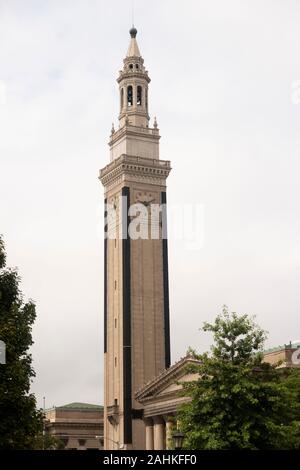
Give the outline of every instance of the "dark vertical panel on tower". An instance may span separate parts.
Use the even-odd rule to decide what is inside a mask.
[[[161,192],[161,203],[163,204],[162,213],[162,231],[163,259],[163,278],[164,300],[164,323],[165,345],[165,366],[166,368],[170,367],[171,360],[170,355],[170,329],[169,306],[169,287],[168,264],[168,251],[167,228],[167,220],[166,197],[166,192]]]
[[[123,248],[122,252],[123,260],[123,376],[124,398],[124,444],[130,444],[132,441],[132,424],[131,411],[132,407],[131,362],[131,291],[130,240],[128,233],[128,228],[130,219],[128,213],[130,202],[130,191],[128,187],[124,187],[122,190],[122,239]]]
[[[104,219],[104,353],[108,352],[107,351],[107,234],[108,230],[107,223],[107,199],[105,199],[104,204],[105,204]]]

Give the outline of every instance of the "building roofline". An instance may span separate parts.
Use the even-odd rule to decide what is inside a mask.
[[[160,374],[141,387],[135,394],[136,399],[140,400],[144,398],[152,391],[160,389],[171,377],[176,377],[178,372],[180,376],[180,371],[186,366],[192,364],[200,364],[199,360],[190,355],[187,355],[172,365],[168,368],[163,370]]]
[[[291,342],[288,344],[281,345],[269,348],[269,349],[263,351],[263,355],[268,354],[276,352],[278,352],[286,350],[291,350],[300,348],[300,341],[299,343],[298,341],[293,343]]]
[[[49,408],[45,411],[58,410],[62,410],[71,411],[69,410],[78,411],[100,411],[104,409],[105,408],[101,405],[77,402],[73,402],[65,405],[58,406],[54,406],[50,408]]]

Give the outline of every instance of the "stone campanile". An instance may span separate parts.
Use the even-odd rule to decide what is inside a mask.
[[[159,159],[159,131],[156,120],[150,126],[148,87],[150,80],[136,40],[137,30],[133,27],[130,31],[130,45],[117,81],[119,85],[120,103],[119,128],[115,130],[113,125],[110,137],[110,162],[100,172],[100,179],[105,188],[106,218],[108,213],[108,208],[112,208],[114,213],[113,222],[105,224],[104,265],[104,391],[104,445],[106,449],[145,449],[145,427],[141,405],[135,399],[135,394],[140,388],[170,365],[169,300],[168,273],[168,251],[165,224],[166,204],[166,180],[171,169],[170,162]],[[141,233],[150,232],[148,237],[132,236],[129,229],[139,212],[131,213],[132,205],[143,207],[144,216],[140,224],[142,228]],[[160,211],[156,229],[157,236],[151,236],[151,216],[153,207],[160,205]]]

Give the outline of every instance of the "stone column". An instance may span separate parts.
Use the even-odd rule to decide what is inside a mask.
[[[165,419],[166,425],[166,449],[169,449],[169,451],[172,447],[172,436],[174,429],[174,418],[171,416],[167,416],[163,419]]]
[[[154,450],[154,436],[153,419],[151,418],[147,418],[143,421],[145,422],[146,432],[146,450]]]
[[[164,450],[165,438],[165,424],[163,418],[158,416],[154,418],[154,450]]]

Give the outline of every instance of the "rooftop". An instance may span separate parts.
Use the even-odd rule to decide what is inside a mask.
[[[78,402],[74,402],[68,404],[56,407],[53,407],[53,409],[66,410],[103,410],[103,406],[102,405],[98,405],[85,403]]]
[[[300,348],[300,341],[298,342],[291,342],[288,344],[281,345],[270,348],[264,351],[263,353],[266,354],[274,352],[281,351],[287,349],[296,349]]]

